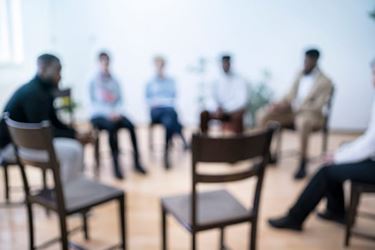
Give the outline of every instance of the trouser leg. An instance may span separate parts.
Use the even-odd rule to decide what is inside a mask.
[[[63,183],[66,183],[82,176],[83,168],[83,148],[81,144],[76,140],[68,138],[54,138],[53,142],[56,154],[60,164],[61,178]]]
[[[90,120],[92,121],[93,126],[101,130],[106,130],[108,133],[108,141],[111,151],[112,158],[115,171],[117,171],[119,167],[119,158],[118,160],[119,155],[118,136],[117,134],[118,130],[115,123],[105,117],[96,117]]]
[[[290,209],[289,214],[293,219],[302,224],[307,217],[315,208],[320,201],[324,196],[327,191],[329,185],[328,184],[329,180],[327,172],[328,172],[328,167],[326,166],[320,169],[312,178],[299,197],[294,206]]]
[[[345,204],[343,187],[343,183],[334,181],[335,182],[328,183],[329,187],[326,194],[327,202],[327,210],[335,214],[340,215],[345,214]]]
[[[284,110],[273,110],[268,107],[259,110],[256,115],[256,125],[260,127],[265,127],[269,122],[273,121],[277,122],[281,124],[281,126],[288,126],[293,124],[294,122],[294,114],[291,108],[289,107]]]
[[[327,209],[340,213],[344,210],[344,198],[342,190],[342,183],[347,180],[375,183],[375,170],[374,166],[375,162],[371,160],[366,160],[361,162],[355,163],[326,166],[322,167],[312,178],[301,194],[298,199],[289,212],[289,216],[296,220],[297,222],[302,223],[315,208],[324,196],[328,199]]]
[[[300,142],[300,159],[307,159],[308,149],[308,145],[310,136],[313,129],[313,125],[311,121],[310,120],[303,117],[297,117],[296,120],[296,124],[297,130],[299,134]]]
[[[119,121],[119,128],[124,128],[128,129],[130,136],[133,149],[134,161],[136,165],[139,163],[139,154],[138,143],[135,131],[135,128],[133,124],[130,120],[125,117],[122,117]]]

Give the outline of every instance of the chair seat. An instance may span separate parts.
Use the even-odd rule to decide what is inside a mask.
[[[217,190],[219,191],[202,192],[198,193],[197,201],[198,205],[197,214],[197,226],[200,230],[204,230],[217,227],[219,225],[228,225],[250,220],[253,216],[251,211],[247,210],[235,197],[225,190]],[[191,213],[191,194],[162,198],[162,206],[177,219],[182,224],[188,229],[192,230]]]
[[[69,182],[64,188],[65,201],[66,211],[67,214],[71,214],[91,207],[117,198],[123,195],[124,193],[122,190],[111,187],[94,181],[82,178]],[[52,207],[56,207],[55,197],[55,193],[51,190],[43,190],[37,194],[32,197],[38,203],[43,203],[41,204],[49,203]]]

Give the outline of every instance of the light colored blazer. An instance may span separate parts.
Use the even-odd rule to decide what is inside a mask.
[[[295,111],[297,115],[301,114],[309,116],[313,119],[317,119],[317,121],[322,122],[324,117],[323,116],[323,109],[329,100],[333,89],[333,85],[331,80],[323,73],[319,69],[319,71],[314,84],[310,92],[302,103],[301,107]],[[297,77],[288,93],[282,100],[290,104],[291,104],[296,97],[298,92],[300,81],[304,74],[301,71],[297,76]]]

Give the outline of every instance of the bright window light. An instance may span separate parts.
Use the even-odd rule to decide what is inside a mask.
[[[24,55],[23,53],[22,32],[21,9],[21,0],[0,0],[0,64],[18,64],[23,62]]]

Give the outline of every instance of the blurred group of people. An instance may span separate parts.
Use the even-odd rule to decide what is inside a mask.
[[[316,49],[310,49],[305,52],[305,58],[303,68],[287,93],[284,98],[261,109],[257,114],[256,123],[257,127],[264,127],[270,121],[276,121],[285,126],[292,125],[296,127],[300,138],[300,162],[295,175],[297,179],[305,177],[308,160],[308,145],[311,132],[323,126],[323,108],[327,103],[333,88],[332,81],[319,69],[318,61],[321,53]],[[111,68],[111,57],[108,52],[103,51],[98,54],[98,69],[90,81],[88,86],[90,121],[95,129],[107,131],[109,140],[115,177],[122,179],[123,175],[119,157],[120,153],[118,137],[118,130],[124,128],[129,131],[133,152],[134,169],[139,173],[143,174],[147,173],[141,162],[135,126],[125,112],[121,83],[116,77]],[[10,113],[10,117],[20,121],[29,122],[36,122],[46,119],[50,120],[56,129],[56,141],[65,140],[64,145],[77,144],[72,141],[67,142],[68,139],[89,140],[89,134],[80,135],[74,129],[63,124],[58,118],[53,106],[53,90],[57,88],[60,81],[61,64],[59,59],[54,55],[44,54],[37,59],[38,70],[36,76],[27,84],[21,87],[13,96],[6,106],[4,111]],[[247,81],[232,68],[232,60],[230,55],[222,55],[221,60],[221,72],[212,83],[206,109],[201,111],[199,128],[202,133],[208,133],[210,120],[219,120],[230,130],[237,135],[244,132],[244,116],[247,110],[249,101],[249,87]],[[166,168],[170,168],[169,150],[173,136],[176,135],[181,138],[185,149],[190,147],[182,132],[183,127],[179,119],[176,107],[177,90],[175,80],[166,74],[166,59],[157,55],[154,59],[155,74],[147,83],[145,91],[145,98],[150,110],[150,119],[153,124],[161,124],[166,129],[164,156],[164,163]],[[3,159],[14,155],[9,145],[10,140],[3,120],[0,132]],[[38,109],[39,105],[43,106],[43,110]],[[25,110],[19,109],[23,106]]]
[[[345,210],[342,186],[343,182],[348,179],[375,183],[375,110],[373,107],[372,118],[366,133],[358,139],[326,157],[324,166],[314,176],[296,203],[285,216],[270,221],[271,227],[301,230],[303,222],[324,196],[328,199],[327,210],[319,217],[342,223],[345,217]],[[21,122],[34,123],[49,119],[53,128],[55,149],[60,162],[63,182],[66,183],[82,174],[83,168],[83,154],[82,145],[92,142],[91,133],[80,133],[75,129],[66,125],[59,120],[53,103],[54,99],[53,91],[57,88],[60,81],[61,63],[55,55],[43,54],[37,58],[37,73],[29,82],[19,88],[11,97],[4,109],[11,119]],[[257,113],[256,127],[264,127],[271,121],[277,121],[283,126],[294,126],[298,133],[300,144],[299,164],[294,177],[300,179],[305,177],[309,158],[308,153],[309,140],[312,132],[322,127],[324,120],[324,109],[333,90],[332,82],[319,67],[320,52],[316,49],[310,49],[305,52],[303,68],[298,74],[289,91],[281,100],[267,105]],[[114,176],[120,180],[124,177],[119,158],[120,153],[118,135],[119,129],[126,128],[129,132],[133,149],[134,170],[139,174],[147,174],[146,168],[142,165],[135,126],[124,111],[123,97],[120,83],[111,70],[111,57],[106,51],[98,54],[98,71],[90,81],[88,89],[90,114],[90,123],[97,129],[107,131],[112,157]],[[232,69],[230,55],[223,55],[221,59],[222,70],[211,87],[210,104],[200,113],[200,133],[209,133],[210,120],[219,120],[235,134],[245,133],[244,118],[249,100],[247,82]],[[145,91],[145,98],[149,106],[151,123],[162,124],[166,131],[164,161],[166,168],[170,167],[168,151],[174,136],[180,137],[186,150],[190,147],[182,132],[183,126],[179,119],[175,104],[177,96],[176,83],[165,71],[166,61],[163,57],[158,56],[154,58],[155,74],[147,83]],[[2,119],[0,125],[0,157],[8,161],[15,161],[15,155],[4,119]],[[375,61],[371,64],[375,86]]]

